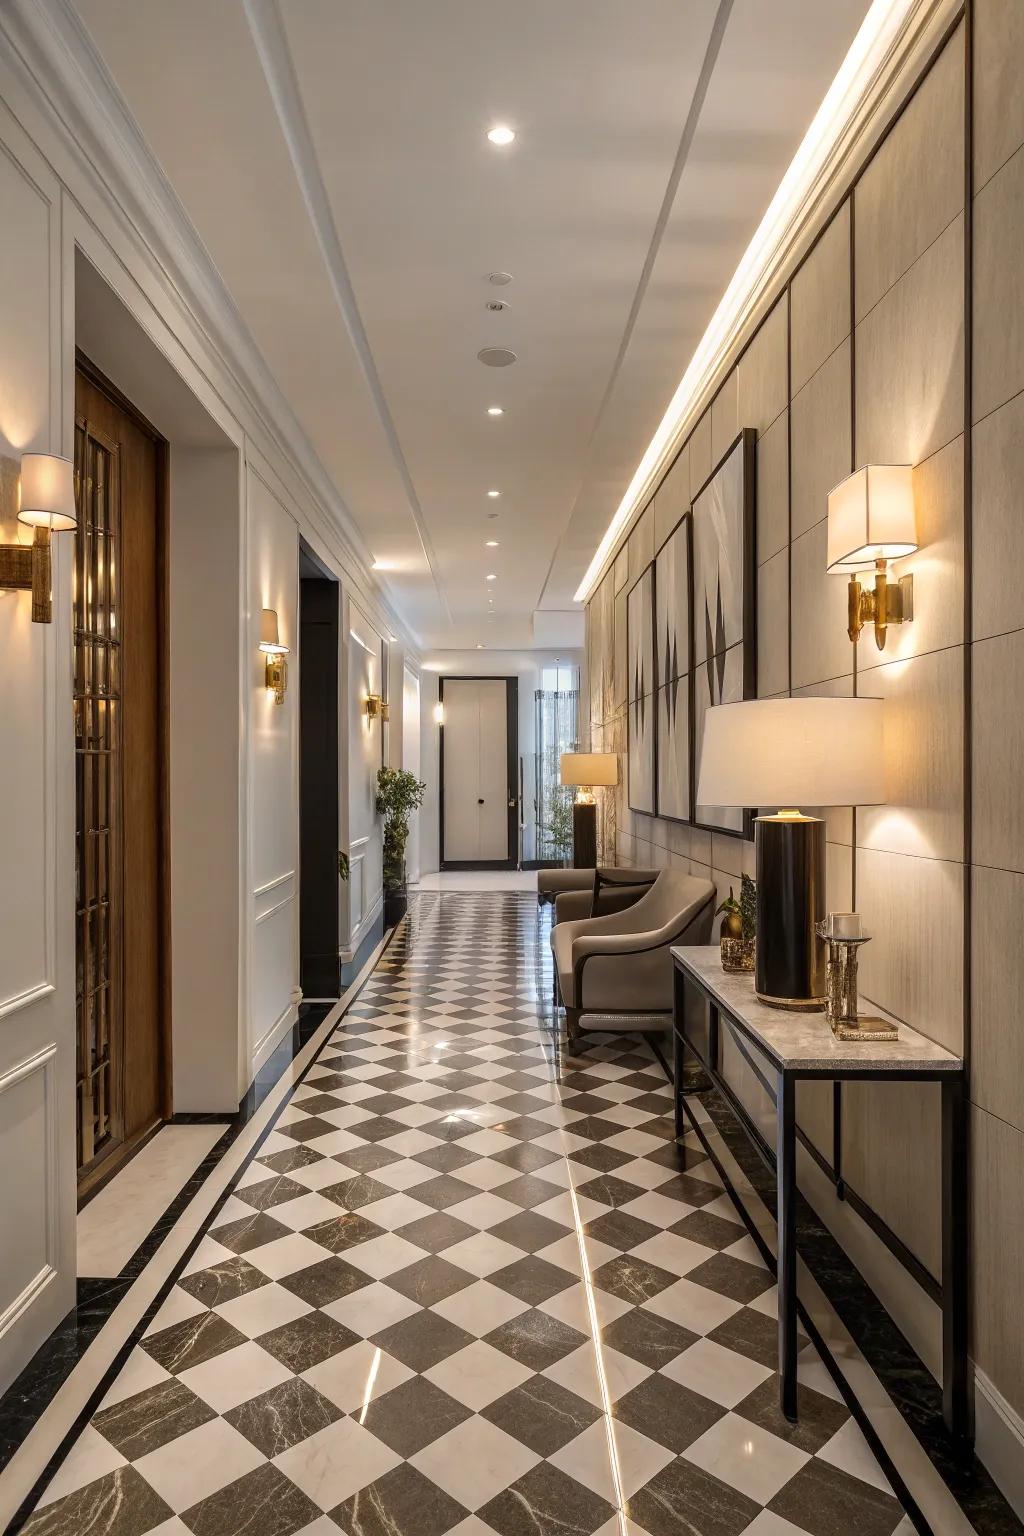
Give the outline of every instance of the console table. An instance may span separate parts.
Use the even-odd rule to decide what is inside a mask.
[[[947,1426],[957,1439],[967,1439],[967,1250],[966,1080],[963,1060],[900,1022],[898,1041],[838,1041],[823,1014],[779,1010],[757,1001],[752,976],[723,972],[718,946],[673,947],[674,979],[673,1035],[675,1076],[675,1126],[677,1139],[684,1133],[684,1055],[690,1051],[716,1085],[723,1088],[720,1063],[721,1031],[724,1027],[776,1106],[777,1257],[780,1407],[789,1420],[797,1417],[797,1313],[795,1223],[795,1085],[798,1080],[852,1081],[933,1081],[941,1084],[942,1154],[942,1232],[943,1408]],[[752,1056],[751,1046],[768,1064],[767,1074]],[[694,1039],[697,1020],[703,1026]]]

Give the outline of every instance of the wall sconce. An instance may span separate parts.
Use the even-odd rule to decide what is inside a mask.
[[[913,576],[905,575],[893,586],[887,576],[887,563],[914,553],[918,548],[914,509],[912,467],[867,465],[854,472],[828,492],[827,570],[834,574],[850,573],[848,608],[848,635],[855,644],[864,625],[873,623],[878,650],[885,649],[887,626],[913,620]],[[875,568],[874,590],[863,590],[856,573]]]
[[[440,726],[445,725],[445,707],[443,702],[437,702],[433,708],[433,718],[435,723]]]
[[[19,521],[35,530],[33,544],[0,544],[0,588],[32,591],[32,622],[49,624],[52,620],[51,533],[73,531],[77,526],[73,461],[60,456],[27,452],[21,459],[21,475]]]
[[[280,641],[277,611],[272,609],[262,609],[261,616],[259,650],[266,654],[265,683],[267,690],[273,693],[277,705],[283,704],[287,683],[287,665],[285,659],[289,648]]]
[[[367,718],[371,720],[382,717],[384,701],[380,695],[371,693],[366,696],[364,707]]]
[[[380,717],[384,723],[389,723],[390,719],[389,701],[386,698],[381,701]]]

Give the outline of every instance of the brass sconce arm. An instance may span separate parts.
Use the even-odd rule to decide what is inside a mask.
[[[855,644],[859,639],[862,628],[869,624],[873,624],[877,649],[884,650],[888,626],[913,621],[913,575],[907,574],[891,584],[887,575],[887,560],[880,559],[875,562],[875,577],[873,589],[864,590],[856,575],[851,575],[848,590],[848,635]]]

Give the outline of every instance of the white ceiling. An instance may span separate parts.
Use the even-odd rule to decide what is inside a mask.
[[[572,594],[735,267],[869,6],[861,0],[336,0],[74,0],[102,57],[227,285],[265,358],[375,556],[390,567],[380,578],[412,630],[426,647],[530,647],[533,609],[572,607]],[[507,370],[483,368],[475,354],[486,345],[510,345],[520,360]],[[510,149],[492,148],[485,131],[500,120],[518,131]],[[512,272],[511,286],[489,286],[492,270]],[[511,309],[491,315],[484,302],[500,295]],[[667,199],[678,155],[682,173]],[[705,96],[693,103],[704,70]]]

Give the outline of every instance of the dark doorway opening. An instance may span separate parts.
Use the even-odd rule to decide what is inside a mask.
[[[339,850],[339,689],[340,587],[300,539],[300,981],[305,998],[336,998],[341,992],[339,952],[340,889],[342,856]]]

